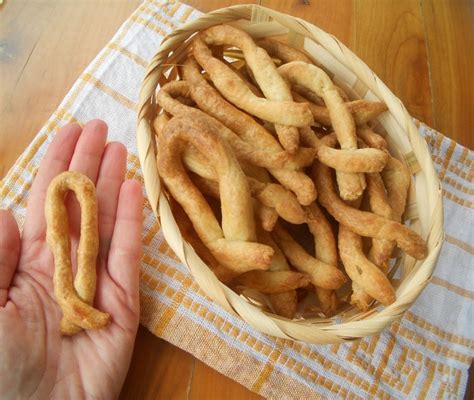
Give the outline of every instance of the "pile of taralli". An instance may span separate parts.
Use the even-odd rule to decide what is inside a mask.
[[[363,100],[350,101],[346,94],[314,60],[304,53],[274,39],[253,40],[246,32],[229,25],[217,25],[200,32],[194,39],[186,61],[179,68],[179,79],[162,85],[155,98],[161,112],[153,122],[156,139],[158,172],[168,191],[173,212],[183,236],[223,283],[268,311],[290,319],[312,315],[332,316],[349,303],[365,311],[376,301],[384,305],[392,304],[396,298],[395,291],[387,275],[390,271],[392,254],[396,245],[416,260],[426,258],[427,248],[424,239],[400,221],[405,209],[411,177],[407,167],[389,153],[385,139],[374,131],[374,119],[388,109],[383,103]]]

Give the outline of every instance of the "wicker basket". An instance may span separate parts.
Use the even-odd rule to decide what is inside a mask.
[[[260,331],[277,337],[319,344],[338,343],[378,333],[395,320],[399,319],[415,300],[429,281],[436,263],[443,239],[443,213],[441,189],[427,146],[402,103],[366,65],[337,39],[308,22],[257,5],[239,5],[214,11],[184,25],[165,38],[159,50],[151,61],[140,92],[137,137],[139,157],[144,176],[146,190],[152,208],[160,222],[165,237],[169,245],[180,259],[189,269],[205,294],[227,310],[239,316]],[[152,122],[158,112],[155,97],[157,87],[176,76],[175,66],[186,56],[192,35],[201,30],[220,23],[228,23],[243,29],[255,38],[286,34],[289,44],[303,49],[321,64],[332,76],[337,84],[346,89],[351,97],[383,101],[390,109],[380,117],[378,129],[384,133],[393,154],[408,164],[414,177],[404,218],[428,243],[428,257],[422,261],[417,261],[406,255],[399,256],[397,263],[399,273],[395,282],[397,301],[386,308],[375,306],[364,314],[350,307],[332,318],[318,318],[293,321],[265,312],[221,283],[181,235],[158,176]]]

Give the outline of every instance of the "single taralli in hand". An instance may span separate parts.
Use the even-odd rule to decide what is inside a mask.
[[[99,246],[97,219],[97,207],[94,183],[84,175],[77,172],[68,171],[62,173],[54,178],[48,187],[45,205],[45,213],[47,225],[47,242],[54,256],[55,268],[53,279],[55,297],[63,313],[60,330],[63,335],[73,335],[84,329],[96,329],[103,328],[109,323],[110,315],[94,308],[93,304],[96,288],[96,262]],[[68,215],[65,203],[65,196],[68,191],[73,191],[81,207],[81,220],[80,239],[77,254],[77,271],[74,281],[71,260],[71,245],[69,236]]]
[[[258,303],[261,308],[289,319],[307,317],[316,310],[319,315],[331,316],[348,307],[348,303],[365,312],[376,301],[386,306],[396,301],[396,292],[389,277],[393,249],[395,245],[417,260],[427,256],[426,243],[419,235],[401,222],[408,198],[411,176],[405,164],[390,154],[386,140],[376,132],[375,119],[388,109],[382,102],[352,99],[312,57],[279,41],[267,38],[255,42],[249,34],[231,25],[217,25],[200,32],[194,37],[186,58],[180,65],[177,79],[163,83],[156,94],[157,116],[153,122],[156,146],[158,172],[170,195],[171,207],[183,235],[221,281],[238,293]]]

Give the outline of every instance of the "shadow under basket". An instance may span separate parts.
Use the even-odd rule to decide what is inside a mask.
[[[152,208],[161,225],[166,241],[182,262],[186,265],[203,292],[211,299],[230,312],[237,315],[261,332],[277,337],[317,344],[339,343],[379,333],[392,322],[401,318],[404,313],[418,297],[431,278],[443,241],[443,212],[441,187],[427,146],[403,104],[367,66],[337,39],[306,21],[256,5],[239,5],[214,11],[180,27],[164,39],[158,51],[151,61],[141,88],[138,113],[137,144],[147,195]],[[289,320],[260,309],[256,303],[232,290],[218,280],[210,269],[200,258],[190,244],[183,239],[171,209],[167,194],[157,172],[155,143],[152,122],[160,110],[156,103],[155,95],[159,85],[177,78],[179,65],[187,56],[192,38],[197,32],[222,23],[230,24],[244,30],[254,38],[276,36],[285,38],[290,45],[303,50],[321,65],[352,99],[364,99],[384,102],[389,109],[377,119],[376,131],[385,136],[392,154],[407,164],[413,176],[404,217],[404,221],[427,241],[428,256],[420,262],[399,252],[392,273],[392,282],[396,290],[396,301],[385,308],[376,303],[367,312],[361,312],[352,307],[345,308],[332,318],[318,317],[305,319]],[[396,269],[397,280],[393,280],[393,273]]]

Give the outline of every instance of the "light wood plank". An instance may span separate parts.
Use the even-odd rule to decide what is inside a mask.
[[[469,0],[442,1],[436,0],[421,0],[429,55],[434,114],[433,127],[471,149],[474,149],[474,81],[473,77],[474,65],[474,2]]]
[[[227,377],[219,373],[200,361],[196,360],[194,369],[193,380],[189,396],[189,400],[200,400],[204,399],[211,400],[217,399],[234,400],[255,400],[262,399],[262,397],[252,392],[246,388]]]
[[[140,326],[136,341],[131,365],[124,385],[120,397],[123,400],[127,399],[156,400],[160,399],[187,400],[192,378],[194,363],[194,359],[192,355],[174,346],[163,340],[156,337],[145,328]]]
[[[139,4],[140,0],[125,0],[115,1],[112,7],[111,2],[93,2],[89,1],[75,2],[56,0],[32,2],[34,1],[8,1],[2,6],[0,28],[0,61],[1,65],[0,82],[1,97],[0,110],[0,177],[4,176],[7,171],[54,111],[84,69],[107,43],[121,25]]]
[[[334,35],[350,48],[353,44],[353,0],[310,0],[307,5],[303,0],[294,0],[290,1],[284,0],[262,0],[262,5],[287,14],[304,19],[309,22],[314,24],[325,31]]]
[[[382,80],[392,91],[404,103],[411,115],[423,121],[428,124],[432,123],[431,95],[429,81],[428,61],[425,42],[422,15],[418,2],[410,0],[384,1],[375,0],[356,0],[355,14],[356,26],[355,30],[356,40],[354,51]]]

